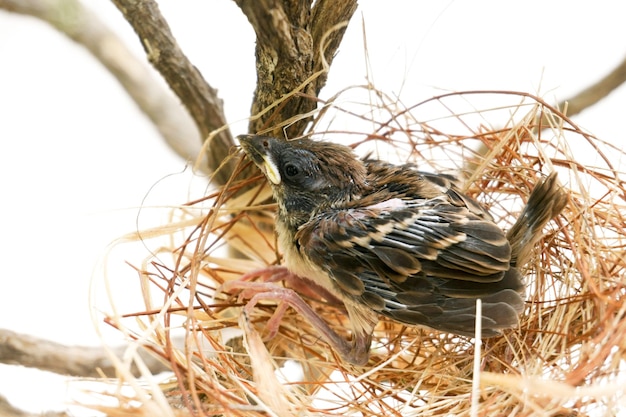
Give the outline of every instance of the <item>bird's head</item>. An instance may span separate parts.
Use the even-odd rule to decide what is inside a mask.
[[[356,157],[352,150],[345,146],[329,142],[318,142],[308,139],[287,141],[269,137],[250,135],[243,135],[238,137],[245,153],[263,172],[271,184],[275,198],[283,215],[299,217],[297,223],[307,221],[313,213],[325,208],[336,206],[359,197],[366,186],[366,168],[362,161]]]

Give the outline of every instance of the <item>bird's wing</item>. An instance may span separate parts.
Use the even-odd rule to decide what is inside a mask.
[[[475,298],[482,298],[487,311],[484,316],[495,316],[484,322],[487,336],[491,330],[515,325],[522,302],[517,292],[522,288],[519,273],[510,267],[511,248],[504,233],[492,222],[482,218],[461,202],[452,200],[448,194],[425,200],[406,200],[394,198],[366,207],[330,210],[317,216],[298,230],[296,237],[301,251],[312,263],[323,267],[343,293],[379,312],[400,321],[411,324],[422,324],[443,330],[466,335],[473,327]]]

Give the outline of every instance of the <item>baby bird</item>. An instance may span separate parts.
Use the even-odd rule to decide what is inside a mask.
[[[352,342],[343,341],[327,327],[320,325],[320,333],[349,363],[364,364],[368,359],[372,333],[381,315],[409,325],[423,325],[440,331],[474,337],[477,298],[482,300],[482,336],[489,337],[500,334],[502,330],[517,326],[524,303],[521,294],[525,287],[518,268],[526,262],[546,223],[560,213],[567,202],[567,195],[558,184],[554,172],[536,186],[519,218],[508,234],[500,229],[483,206],[457,189],[451,176],[420,172],[412,164],[397,165],[371,158],[359,159],[350,148],[339,144],[305,139],[286,141],[270,137],[244,135],[239,137],[243,150],[269,180],[278,208],[276,229],[286,266],[290,272],[313,282],[344,303],[352,328]]]

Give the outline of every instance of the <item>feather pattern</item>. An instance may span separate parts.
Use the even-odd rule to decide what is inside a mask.
[[[301,250],[301,255],[317,265],[323,265],[326,273],[346,295],[381,314],[409,324],[419,324],[457,333],[461,331],[458,314],[467,315],[474,307],[476,298],[482,297],[488,307],[484,315],[494,314],[499,317],[488,317],[484,324],[487,334],[492,335],[499,329],[510,327],[523,307],[519,291],[523,289],[519,274],[510,270],[511,247],[503,231],[477,214],[471,212],[467,206],[452,205],[444,195],[428,199],[404,198],[403,203],[386,206],[380,202],[371,207],[335,209],[319,213],[298,229],[295,238]],[[473,323],[461,333],[466,334],[473,330]]]

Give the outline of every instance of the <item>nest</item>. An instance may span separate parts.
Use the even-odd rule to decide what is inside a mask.
[[[345,364],[319,337],[309,323],[290,308],[281,318],[278,334],[268,340],[266,326],[279,304],[263,301],[243,315],[249,293],[219,293],[221,284],[282,262],[273,232],[274,210],[269,189],[261,175],[245,179],[241,173],[249,163],[240,152],[240,169],[226,186],[170,211],[172,223],[140,235],[152,254],[136,267],[144,296],[145,310],[105,318],[110,324],[124,332],[131,341],[127,361],[119,364],[121,380],[134,388],[132,398],[119,395],[120,407],[103,409],[106,413],[229,415],[239,416],[274,415],[414,415],[427,416],[526,415],[571,416],[609,414],[618,408],[623,389],[626,330],[625,175],[614,165],[624,158],[624,152],[582,130],[561,112],[532,95],[507,92],[470,92],[446,94],[409,107],[368,88],[347,89],[322,106],[312,126],[313,136],[352,145],[359,154],[374,152],[386,160],[414,162],[424,171],[455,173],[465,182],[465,191],[488,207],[503,229],[509,229],[540,176],[556,170],[570,197],[566,210],[549,224],[524,272],[527,280],[526,307],[519,326],[496,338],[484,340],[481,350],[474,340],[421,328],[408,327],[382,318],[375,332],[370,361],[364,368]],[[139,345],[161,358],[173,372],[158,382],[145,373],[152,385],[140,384],[128,370],[131,361],[143,368],[136,352]],[[344,310],[312,295],[305,300],[339,333],[349,338],[349,325]],[[354,104],[361,93],[367,94],[367,105]],[[485,100],[492,104],[489,109],[479,109]]]

